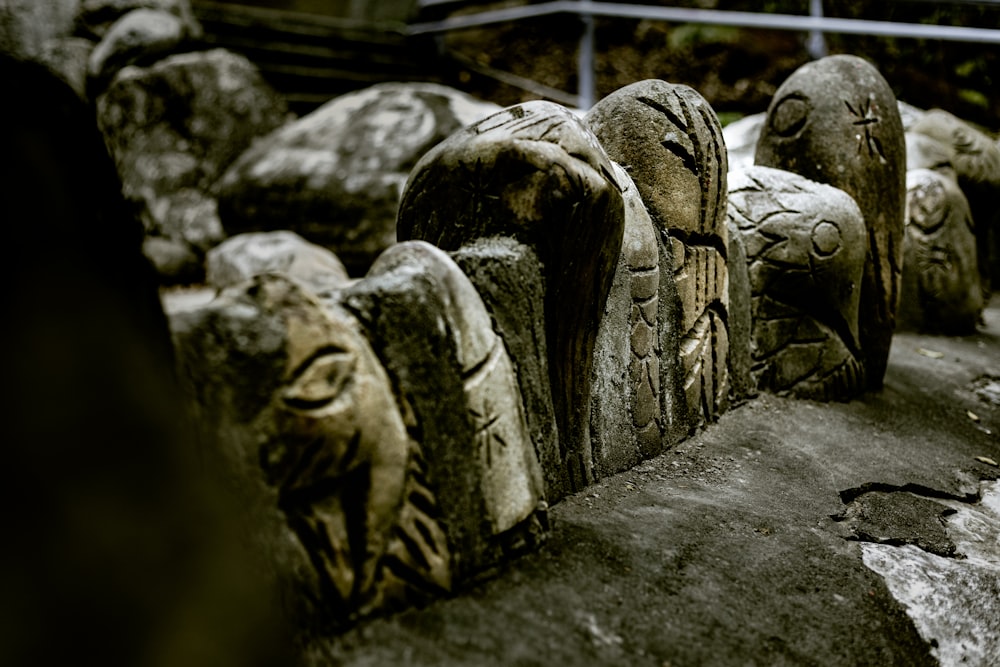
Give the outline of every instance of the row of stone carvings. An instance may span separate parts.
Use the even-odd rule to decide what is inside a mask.
[[[1000,145],[984,133],[943,110],[922,111],[900,102],[899,107],[905,132],[907,180],[903,271],[897,329],[918,329],[926,332],[959,335],[971,334],[979,322],[983,308],[1000,276],[1000,211],[992,203],[1000,193]],[[726,127],[724,132],[729,150],[731,169],[738,171],[753,164],[757,141],[767,115],[762,113],[741,120]]]
[[[903,127],[893,94],[877,71],[861,59],[838,55],[805,66],[780,87],[756,147],[756,165],[729,174],[722,131],[711,107],[692,89],[650,79],[610,94],[583,117],[553,104],[535,101],[507,108],[456,132],[425,154],[408,177],[398,214],[398,242],[383,253],[361,280],[349,280],[336,259],[287,232],[233,238],[208,253],[208,280],[225,289],[214,302],[172,316],[182,376],[194,397],[204,440],[251,510],[254,538],[273,566],[299,626],[326,628],[374,611],[396,609],[453,589],[512,555],[539,545],[546,531],[546,504],[665,450],[758,389],[822,400],[846,400],[882,384],[901,290],[906,163]],[[284,267],[252,261],[264,246],[287,248]]]

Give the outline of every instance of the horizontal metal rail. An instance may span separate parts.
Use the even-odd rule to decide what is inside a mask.
[[[611,17],[659,20],[671,22],[810,32],[857,34],[979,43],[1000,44],[1000,29],[907,23],[830,17],[699,9],[567,0],[555,0],[541,4],[504,8],[434,21],[410,24],[405,30],[410,35],[435,33],[558,14],[572,14],[583,17]]]

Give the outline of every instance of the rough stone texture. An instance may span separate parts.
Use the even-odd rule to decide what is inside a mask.
[[[836,517],[838,521],[843,521],[859,541],[899,546],[911,544],[933,554],[946,557],[955,555],[956,546],[945,530],[944,517],[954,511],[936,501],[904,492],[886,492],[872,491],[851,500],[844,512]]]
[[[178,49],[187,36],[185,26],[180,18],[167,12],[147,9],[137,9],[126,14],[116,21],[91,53],[88,62],[88,77],[99,87],[124,66],[142,61],[149,62]]]
[[[67,37],[48,40],[43,46],[38,59],[49,67],[68,83],[81,98],[87,98],[87,71],[89,59],[96,44],[87,39],[78,37]]]
[[[920,120],[926,112],[919,108],[897,99],[897,108],[899,112],[902,126],[907,133],[916,122]]]
[[[781,85],[768,109],[768,118],[756,152],[756,164],[787,170],[843,190],[858,203],[867,227],[869,251],[861,287],[859,340],[865,361],[866,383],[873,389],[881,387],[895,324],[901,282],[906,159],[904,136],[897,103],[885,79],[873,66],[856,56],[834,55],[802,66]]]
[[[995,205],[1000,191],[1000,147],[993,139],[946,111],[932,108],[912,128],[913,132],[925,135],[950,147],[953,151],[952,163],[958,175],[958,181],[966,196],[975,226],[978,266],[983,288],[987,297],[1000,282],[1000,209]]]
[[[462,581],[502,562],[509,555],[536,545],[541,536],[541,525],[535,513],[543,500],[541,472],[530,435],[514,370],[502,339],[492,330],[490,317],[471,282],[446,253],[421,241],[397,244],[381,255],[366,277],[345,290],[342,301],[365,325],[374,348],[391,376],[399,398],[413,422],[408,425],[420,445],[428,466],[427,480],[438,496],[452,554],[453,576]]]
[[[310,241],[332,249],[354,275],[362,275],[379,253],[396,241],[395,224],[399,199],[408,174],[423,154],[455,131],[496,111],[500,107],[474,99],[449,87],[422,83],[387,83],[340,97],[258,142],[235,162],[219,185],[220,215],[228,233],[289,228]]]
[[[727,362],[728,353],[726,249],[726,151],[718,119],[708,103],[693,89],[656,80],[648,80],[625,86],[594,105],[585,119],[613,160],[621,164],[633,179],[657,229],[660,243],[669,244],[672,264],[661,263],[661,270],[672,270],[680,304],[679,322],[660,315],[662,343],[661,378],[662,395],[666,398],[679,383],[687,399],[669,406],[668,429],[674,439],[702,420],[713,421],[727,406],[729,392]],[[679,338],[679,353],[674,345],[673,337]]]
[[[964,194],[952,179],[930,170],[916,169],[907,173],[906,234],[904,244],[904,266],[899,321],[900,326],[953,335],[972,334],[981,315],[984,301],[977,264],[976,241],[973,220]]]
[[[930,169],[941,173],[957,181],[957,174],[954,167],[955,151],[951,146],[926,135],[914,132],[905,132],[905,138],[907,157],[907,170],[920,169]]]
[[[729,357],[728,362],[731,398],[737,404],[756,394],[756,384],[753,374],[753,357],[751,346],[753,331],[753,305],[747,253],[742,233],[730,215],[727,223],[728,245],[727,271],[729,278],[729,305],[728,309],[729,343]],[[734,178],[730,177],[727,181],[731,184]]]
[[[195,407],[205,462],[231,485],[246,513],[244,519],[250,540],[281,589],[283,607],[295,629],[309,637],[376,609],[396,608],[451,589],[451,567],[447,538],[438,520],[437,502],[426,481],[419,445],[413,441],[386,372],[352,316],[323,304],[290,278],[266,274],[227,291],[206,306],[173,316],[172,324],[179,355],[180,374]]]
[[[184,275],[172,274],[170,264],[156,264],[166,282],[200,275],[202,254],[224,238],[215,200],[208,192],[223,170],[255,139],[285,122],[286,112],[283,100],[263,82],[255,68],[243,57],[221,50],[171,56],[146,69],[127,67],[121,71],[97,102],[99,123],[119,169],[126,197],[140,209],[147,236],[166,239],[160,246],[174,246],[168,257],[177,258],[189,254],[193,262],[182,264]],[[150,256],[156,262],[162,253]]]
[[[815,183],[790,172],[758,166],[730,173],[729,218],[744,236],[752,302],[752,373],[759,388],[803,398],[822,400],[848,400],[865,388],[858,339],[860,288],[866,250],[864,223],[857,205],[847,194],[828,185]]]
[[[477,289],[492,320],[511,356],[525,407],[526,419],[545,482],[545,496],[551,503],[560,500],[572,491],[562,460],[548,368],[545,313],[545,281],[542,267],[535,252],[525,245],[511,238],[503,236],[476,240],[451,253],[455,261]]]
[[[79,0],[0,0],[0,51],[29,59],[36,59],[43,53],[45,44],[51,40],[65,38],[73,32],[73,19]]]
[[[76,16],[77,31],[98,41],[102,39],[119,19],[131,12],[140,9],[156,10],[172,14],[182,21],[186,32],[192,39],[199,38],[202,33],[201,27],[194,16],[189,0],[82,0],[79,4]]]
[[[589,439],[589,420],[593,347],[621,247],[624,213],[620,187],[614,178],[612,164],[592,133],[569,110],[548,102],[530,102],[508,108],[454,134],[425,155],[411,173],[400,207],[397,231],[400,239],[419,238],[451,251],[485,236],[509,236],[531,247],[544,267],[546,340],[549,370],[563,466],[568,475],[570,489],[579,490],[593,479],[593,462]]]
[[[662,451],[666,429],[661,394],[659,365],[662,354],[658,329],[659,295],[662,280],[672,281],[673,271],[665,271],[662,279],[659,264],[659,246],[656,230],[636,187],[626,171],[615,163],[615,177],[623,189],[625,220],[621,253],[595,344],[592,375],[591,440],[596,476],[601,477],[628,469]]]
[[[948,112],[940,109],[931,109],[910,127],[910,131],[927,136],[953,149],[953,163],[963,182],[984,184],[994,187],[1000,187],[1000,149],[990,137]]]
[[[349,279],[345,268],[336,256],[326,249],[308,242],[292,232],[284,230],[272,232],[242,234],[228,239],[208,252],[206,258],[206,283],[220,290],[240,283],[264,273],[280,273],[295,279],[307,286],[316,293],[323,293],[345,284]]]
[[[735,171],[753,165],[757,143],[766,120],[766,113],[762,112],[744,117],[727,125],[722,129],[728,156],[728,171]]]

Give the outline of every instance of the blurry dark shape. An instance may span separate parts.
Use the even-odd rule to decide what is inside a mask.
[[[71,88],[42,66],[0,55],[0,77],[11,94],[0,107],[3,194],[0,205],[10,251],[5,268],[11,284],[0,341],[5,386],[2,415],[6,478],[3,488],[4,549],[0,561],[0,660],[1,664],[202,665],[278,664],[271,631],[266,629],[266,597],[232,542],[225,539],[220,499],[202,483],[173,380],[171,345],[152,270],[140,252],[142,230],[121,196],[120,185],[91,113]]]

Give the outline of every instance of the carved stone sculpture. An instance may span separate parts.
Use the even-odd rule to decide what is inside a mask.
[[[381,255],[364,279],[330,287],[321,297],[288,275],[263,274],[223,291],[213,303],[173,314],[181,371],[196,409],[206,459],[235,485],[259,554],[275,570],[296,628],[308,630],[343,624],[369,612],[395,609],[428,599],[537,544],[544,538],[546,519],[542,475],[512,361],[472,283],[445,252],[420,241],[397,244]]]
[[[757,385],[752,372],[753,357],[751,351],[752,329],[752,292],[749,273],[747,253],[742,233],[730,215],[727,223],[728,245],[728,258],[727,263],[729,296],[728,319],[729,345],[728,366],[729,370],[730,394],[733,401],[740,402],[756,394]]]
[[[423,157],[411,174],[400,206],[397,229],[399,239],[422,239],[451,252],[484,237],[508,236],[530,247],[544,266],[546,339],[549,371],[563,467],[569,489],[580,489],[594,478],[589,440],[590,384],[594,341],[620,253],[624,214],[621,193],[609,159],[591,132],[568,110],[548,102],[530,102],[510,107],[454,134]]]
[[[615,163],[617,182],[622,185],[625,205],[625,225],[621,252],[613,284],[595,344],[591,417],[591,440],[596,471],[600,475],[608,475],[628,469],[662,451],[665,428],[659,364],[662,355],[658,319],[660,286],[659,245],[655,228],[634,184],[625,170]]]
[[[613,160],[622,165],[632,178],[656,228],[659,243],[670,246],[660,255],[661,283],[671,271],[680,303],[679,328],[664,313],[672,304],[661,296],[660,328],[661,344],[661,384],[664,398],[671,396],[671,387],[680,384],[687,398],[667,408],[669,429],[676,439],[701,419],[714,420],[726,407],[728,397],[727,358],[728,350],[725,200],[726,196],[726,152],[718,120],[708,103],[693,89],[656,80],[647,80],[626,86],[597,103],[585,119]]]
[[[819,400],[848,400],[865,389],[858,337],[860,289],[866,251],[864,222],[857,204],[844,192],[785,171],[758,166],[730,173],[729,217],[742,234],[748,263],[752,304],[752,372],[758,387],[775,393]]]
[[[987,299],[1000,282],[1000,211],[996,205],[997,197],[1000,192],[1000,147],[988,136],[946,111],[938,109],[933,109],[926,112],[912,127],[913,132],[927,136],[951,148],[953,152],[952,162],[958,177],[958,182],[966,197],[976,227],[977,261],[984,295]]]
[[[472,283],[444,252],[424,242],[405,242],[392,246],[377,259],[366,278],[345,289],[342,302],[364,322],[374,347],[392,378],[406,411],[413,416],[411,426],[428,464],[427,476],[440,501],[454,558],[454,576],[463,579],[494,565],[512,553],[534,545],[540,536],[535,513],[543,499],[542,475],[526,422],[525,412],[510,357]]]
[[[248,511],[249,531],[281,586],[294,623],[302,629],[342,623],[373,609],[396,607],[451,588],[451,563],[448,541],[438,521],[438,503],[427,484],[425,465],[418,446],[409,435],[386,373],[355,321],[342,310],[323,305],[292,279],[268,274],[226,291],[204,309],[179,316],[173,322],[183,376],[195,401],[205,458],[231,482]]]
[[[902,293],[900,309],[900,326],[953,335],[973,333],[983,308],[983,298],[977,266],[976,243],[973,221],[965,196],[953,180],[934,171],[916,168],[907,173],[907,210]]]
[[[517,378],[525,410],[528,429],[543,472],[546,496],[550,502],[559,500],[571,492],[563,463],[549,377],[545,314],[545,284],[542,267],[535,252],[528,246],[509,237],[481,238],[450,254],[476,287],[495,327],[517,367]]]
[[[787,170],[843,190],[857,202],[865,219],[869,252],[861,288],[859,335],[868,385],[873,389],[882,385],[894,328],[900,287],[905,196],[905,144],[897,103],[889,86],[873,66],[856,56],[834,55],[803,65],[780,86],[768,110],[768,118],[757,146],[756,164]]]

